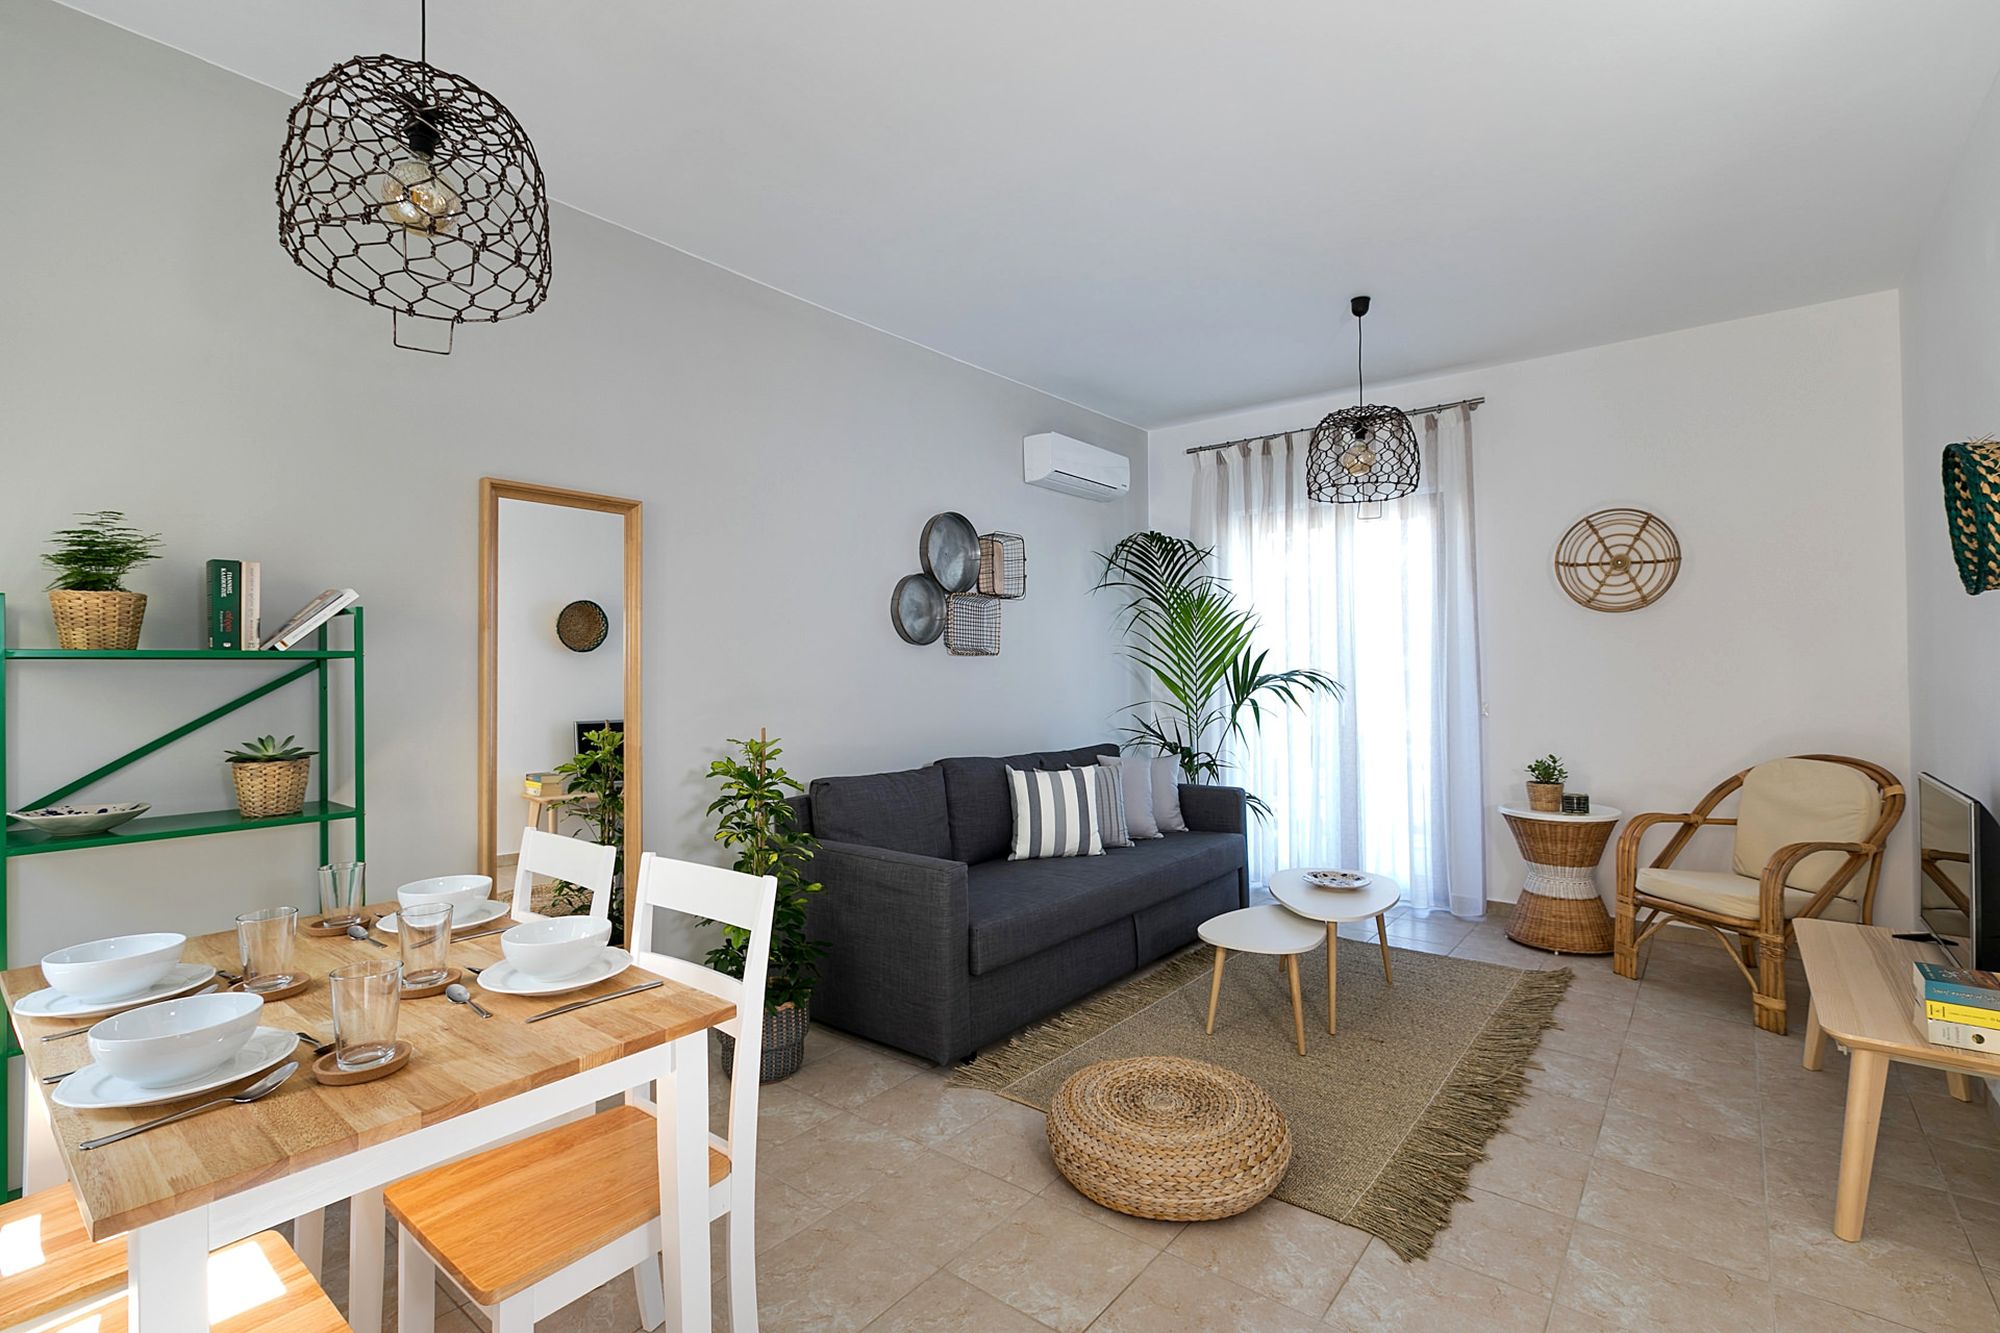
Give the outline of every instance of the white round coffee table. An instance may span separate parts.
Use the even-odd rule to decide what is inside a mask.
[[[1276,872],[1269,887],[1285,910],[1309,922],[1323,923],[1327,950],[1327,976],[1328,996],[1327,1029],[1330,1035],[1336,1032],[1337,925],[1373,917],[1376,922],[1386,984],[1394,985],[1386,936],[1386,913],[1400,901],[1401,885],[1385,876],[1369,871],[1371,883],[1356,889],[1324,889],[1306,883],[1304,870],[1295,869]]]
[[[1306,1055],[1302,1002],[1296,955],[1317,947],[1322,939],[1318,926],[1276,905],[1266,904],[1232,911],[1204,922],[1198,932],[1200,939],[1216,948],[1206,1031],[1213,1034],[1225,961],[1230,952],[1278,955],[1290,984],[1296,1042],[1299,1055]]]

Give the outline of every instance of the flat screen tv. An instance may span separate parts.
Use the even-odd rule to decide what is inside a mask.
[[[1959,966],[2000,971],[2000,825],[1980,802],[1925,772],[1918,779],[1919,903],[1923,925]]]

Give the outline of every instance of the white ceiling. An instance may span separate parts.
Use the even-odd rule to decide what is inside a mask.
[[[437,0],[429,55],[501,96],[529,129],[556,198],[848,316],[1142,426],[1352,385],[1351,293],[1371,292],[1369,378],[1382,380],[1557,351],[1880,289],[1897,283],[2000,61],[2000,5],[1990,0],[1082,0]],[[354,52],[415,53],[416,0],[73,0],[74,6],[296,95],[307,80]]]

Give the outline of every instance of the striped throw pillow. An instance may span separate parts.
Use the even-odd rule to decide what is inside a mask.
[[[1098,827],[1096,784],[1080,772],[1007,769],[1013,815],[1013,830],[1008,859],[1014,860],[1101,855],[1103,849]]]
[[[1123,776],[1118,767],[1094,766],[1072,766],[1072,771],[1079,772],[1096,783],[1096,809],[1100,840],[1105,848],[1133,847],[1134,842],[1127,828]]]

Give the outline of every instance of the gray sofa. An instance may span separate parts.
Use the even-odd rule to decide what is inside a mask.
[[[795,804],[821,846],[810,873],[825,886],[808,907],[809,936],[831,944],[812,1003],[813,1019],[942,1064],[954,1061],[1191,942],[1202,920],[1247,904],[1245,800],[1240,788],[1184,785],[1178,789],[1189,830],[1090,857],[1007,861],[1012,820],[1005,768],[1058,770],[1118,751],[1105,744],[1074,750],[944,759],[918,770],[816,780]]]

